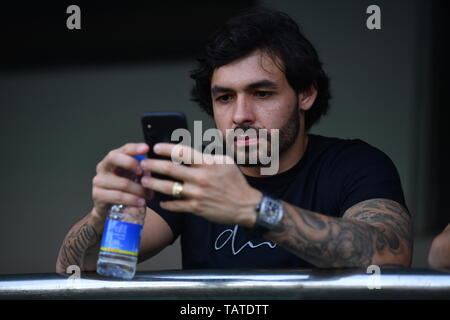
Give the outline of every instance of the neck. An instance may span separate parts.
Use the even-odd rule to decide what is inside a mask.
[[[307,135],[302,132],[297,138],[289,149],[284,152],[280,157],[279,164],[279,169],[277,174],[287,171],[300,161],[304,154],[308,144],[309,139]],[[247,167],[239,166],[241,172],[245,175],[253,177],[266,177],[261,174],[261,167]]]

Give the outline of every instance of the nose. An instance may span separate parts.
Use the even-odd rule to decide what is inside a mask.
[[[233,113],[233,117],[232,117],[234,125],[250,125],[254,123],[255,121],[255,116],[254,112],[253,107],[249,101],[247,100],[245,96],[242,95],[237,97],[237,100],[234,106]]]

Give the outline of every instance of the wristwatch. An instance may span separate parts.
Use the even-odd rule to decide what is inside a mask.
[[[265,233],[273,230],[278,224],[281,220],[283,216],[283,206],[281,202],[264,194],[262,199],[255,208],[257,216],[256,222],[252,232],[261,235]]]

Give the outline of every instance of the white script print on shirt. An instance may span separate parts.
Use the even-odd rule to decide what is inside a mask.
[[[248,241],[243,245],[239,248],[236,249],[236,237],[238,229],[238,225],[235,225],[233,229],[227,229],[220,233],[215,242],[215,250],[217,251],[223,248],[227,243],[231,241],[231,248],[233,255],[237,255],[247,246],[252,249],[254,249],[263,245],[267,245],[272,249],[276,247],[275,243],[269,241],[265,241],[257,244],[255,244],[251,241]],[[223,242],[220,243],[221,239]]]

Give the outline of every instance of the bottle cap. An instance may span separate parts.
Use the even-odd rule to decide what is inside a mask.
[[[145,159],[147,159],[147,156],[143,155],[135,155],[134,158],[139,162]]]

